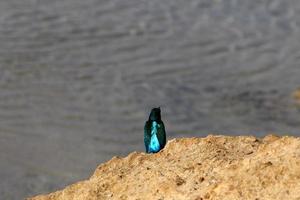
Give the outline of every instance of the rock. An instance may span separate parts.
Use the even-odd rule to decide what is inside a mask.
[[[292,95],[297,104],[300,104],[300,88],[298,89],[295,91],[294,91]]]
[[[27,199],[30,200],[77,200],[128,199],[141,200],[145,199],[158,200],[180,199],[195,200],[204,200],[208,199],[221,200],[249,199],[253,200],[278,199],[286,199],[293,200],[300,199],[300,139],[295,137],[284,137],[270,136],[260,139],[250,136],[239,136],[235,137],[211,135],[205,138],[190,138],[174,139],[169,142],[163,150],[156,154],[149,154],[134,152],[123,158],[114,157],[109,161],[99,166],[88,180],[82,181],[69,186],[62,190],[46,195],[42,195]]]

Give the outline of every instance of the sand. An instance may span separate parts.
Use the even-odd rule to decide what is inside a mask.
[[[45,195],[40,195],[27,200],[65,200],[128,199],[141,200],[145,199],[158,200],[185,200],[226,199],[231,200],[240,199],[247,200],[279,199],[300,200],[300,139],[296,137],[279,137],[272,135],[259,139],[252,136],[239,136],[235,137],[210,135],[205,138],[186,138],[170,140],[163,151],[156,154],[147,154],[139,152],[134,152],[123,158],[114,157],[109,161],[98,166],[93,175],[89,179],[71,185],[60,191]]]

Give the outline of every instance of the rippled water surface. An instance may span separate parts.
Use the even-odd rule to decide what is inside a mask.
[[[291,93],[300,86],[300,0],[259,0],[245,1],[229,0],[153,1],[95,0],[2,0],[0,5],[0,199],[20,199],[28,196],[57,190],[75,181],[88,178],[98,164],[116,155],[124,156],[132,151],[143,151],[143,126],[151,107],[160,106],[169,138],[194,136],[201,137],[213,132],[221,134],[254,134],[260,137],[271,132],[295,135],[300,133],[300,109],[291,97]]]

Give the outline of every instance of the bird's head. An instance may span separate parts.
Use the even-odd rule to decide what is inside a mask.
[[[154,121],[161,121],[161,112],[160,107],[156,108],[153,108],[151,111],[149,118],[149,120]]]

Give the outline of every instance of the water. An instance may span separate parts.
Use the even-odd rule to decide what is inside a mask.
[[[50,1],[42,0],[2,0],[0,4],[0,191],[1,200],[19,199],[29,196],[56,190],[76,181],[88,178],[97,165],[116,155],[123,156],[133,151],[144,151],[143,142],[143,126],[152,107],[161,106],[163,118],[169,139],[175,137],[205,136],[209,133],[230,134],[253,134],[259,136],[272,132],[294,135],[300,134],[300,110],[291,97],[291,93],[300,86],[300,15],[300,2],[296,0],[275,0],[253,1],[219,0],[165,1],[71,0]]]

